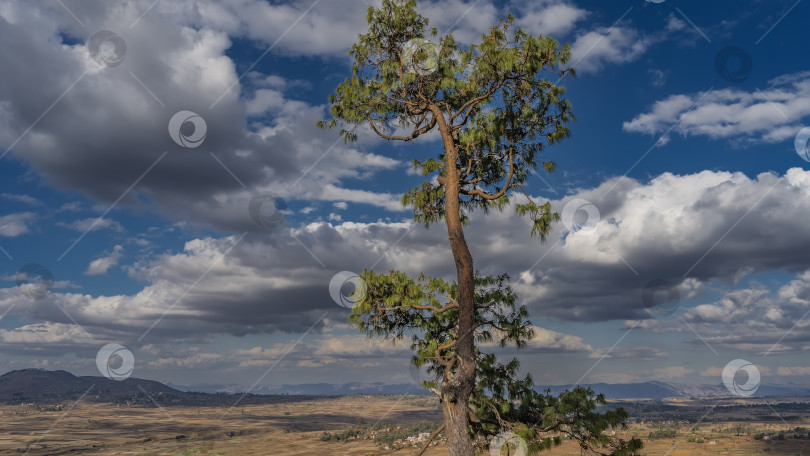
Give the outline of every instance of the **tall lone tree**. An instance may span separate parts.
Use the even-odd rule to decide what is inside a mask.
[[[529,451],[547,448],[560,439],[551,435],[566,435],[577,440],[585,450],[607,447],[612,454],[629,454],[641,445],[637,440],[614,442],[603,434],[604,429],[623,424],[627,414],[621,410],[600,414],[593,411],[605,399],[579,387],[558,397],[534,393],[530,376],[516,381],[517,361],[503,365],[481,351],[475,342],[510,342],[522,347],[533,334],[525,307],[515,308],[515,298],[504,277],[477,277],[463,230],[471,210],[503,210],[511,201],[517,213],[531,219],[531,233],[544,242],[553,222],[559,219],[548,202],[538,205],[522,187],[537,166],[553,172],[554,162],[540,160],[544,147],[569,136],[568,122],[573,119],[563,87],[555,83],[575,70],[566,67],[571,50],[548,37],[535,37],[513,26],[511,16],[491,28],[476,45],[459,46],[450,34],[440,36],[416,10],[416,0],[383,0],[381,8],[368,8],[368,29],[351,48],[352,73],[330,97],[332,119],[318,123],[323,128],[339,127],[345,141],[356,141],[358,127],[367,127],[385,140],[411,142],[424,135],[438,133],[443,149],[436,157],[413,163],[429,179],[405,194],[403,204],[413,207],[415,220],[428,226],[444,220],[458,278],[454,284],[421,276],[415,279],[394,270],[387,275],[364,271],[367,293],[354,309],[350,319],[368,334],[399,338],[413,333],[414,365],[428,365],[438,381],[432,385],[441,402],[445,424],[437,431],[444,431],[451,456],[471,456],[483,440],[505,429],[514,430],[529,442]]]

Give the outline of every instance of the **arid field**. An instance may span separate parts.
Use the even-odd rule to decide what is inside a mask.
[[[293,403],[229,407],[131,407],[81,402],[71,409],[69,403],[60,410],[52,406],[0,406],[2,414],[2,432],[0,436],[0,454],[60,455],[65,454],[124,455],[200,455],[204,454],[235,455],[362,455],[382,453],[381,447],[372,441],[330,442],[320,440],[324,431],[339,431],[350,428],[363,420],[369,423],[379,422],[402,423],[439,420],[440,410],[413,404],[417,399],[406,397],[370,396],[352,396],[339,398]]]
[[[407,444],[407,433],[412,432],[417,437],[421,426],[433,426],[440,418],[439,410],[431,406],[430,398],[416,396],[363,396],[359,395],[274,404],[228,407],[168,407],[124,406],[87,402],[60,406],[12,405],[1,406],[0,454],[61,455],[158,455],[177,456],[200,455],[321,455],[354,455],[415,454],[415,447]],[[706,419],[699,424],[648,422],[634,424],[618,435],[633,434],[644,439],[646,447],[642,454],[680,456],[703,455],[793,455],[810,454],[810,440],[806,430],[800,435],[793,431],[807,420],[803,418],[798,421],[713,421]],[[580,455],[579,448],[570,441],[545,454],[551,455]],[[440,444],[430,448],[427,455],[446,455],[446,449]],[[767,435],[766,439],[754,439],[757,434]]]

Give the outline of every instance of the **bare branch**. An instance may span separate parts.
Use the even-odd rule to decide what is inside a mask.
[[[439,314],[446,312],[450,310],[458,307],[458,302],[453,302],[441,308],[437,308],[432,306],[420,305],[403,306],[389,307],[379,307],[380,310],[387,311],[391,311],[411,309],[422,310],[427,310]]]
[[[514,175],[514,147],[510,145],[509,152],[509,172],[506,183],[502,189],[494,194],[490,194],[480,189],[464,190],[460,190],[461,194],[479,196],[486,200],[494,200],[501,197],[512,188],[512,179]]]
[[[451,348],[457,344],[457,340],[452,340],[442,345],[437,347],[436,352],[443,351],[448,349]]]
[[[423,445],[419,452],[418,452],[416,456],[421,456],[427,449],[429,445],[435,438],[438,434],[444,430],[446,424],[442,424],[439,428],[432,433],[428,439]]]
[[[494,94],[503,86],[507,79],[502,79],[498,84],[492,85],[490,87],[485,93],[468,101],[463,105],[453,114],[449,117],[449,123],[452,124],[456,117],[458,117],[464,110],[468,111],[464,115],[464,120],[461,125],[465,124],[473,108]]]
[[[420,128],[415,128],[409,136],[398,136],[386,135],[379,130],[370,116],[365,116],[372,130],[379,136],[384,139],[389,140],[410,141],[431,130],[436,125],[437,121],[435,117],[432,117],[428,124]]]

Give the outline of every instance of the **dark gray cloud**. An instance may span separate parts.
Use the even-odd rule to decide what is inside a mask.
[[[12,2],[2,15],[0,66],[11,69],[0,86],[0,144],[12,150],[6,158],[16,158],[33,167],[50,185],[79,191],[107,205],[122,197],[121,206],[148,206],[172,218],[212,225],[218,229],[240,231],[252,226],[247,207],[256,193],[275,192],[286,198],[322,199],[327,185],[340,190],[340,179],[372,170],[399,166],[399,162],[335,143],[337,134],[317,129],[314,123],[325,116],[324,108],[278,96],[275,104],[266,106],[260,121],[248,123],[245,99],[253,96],[241,82],[234,62],[224,53],[232,44],[226,32],[187,27],[154,10],[138,20],[138,3],[68,2],[67,7],[85,23],[83,29],[59,4],[27,5]],[[207,133],[200,147],[186,149],[173,141],[168,132],[170,117],[180,110],[196,112],[205,122]],[[117,32],[127,44],[122,64],[107,68],[91,58],[85,43],[98,29]],[[291,185],[334,144],[333,150],[296,188]],[[371,193],[363,202],[377,203]],[[23,8],[37,8],[35,15]],[[352,194],[344,194],[345,200],[352,201]]]
[[[121,206],[146,206],[170,217],[238,232],[251,228],[247,207],[253,195],[270,192],[288,199],[357,202],[399,211],[398,195],[342,188],[341,180],[401,166],[400,162],[336,143],[336,133],[317,130],[313,124],[325,116],[325,108],[291,99],[282,91],[290,85],[275,75],[245,74],[226,54],[232,37],[247,38],[283,54],[345,58],[348,47],[365,28],[365,4],[352,1],[310,3],[272,4],[259,0],[227,5],[201,0],[165,3],[80,1],[39,4],[10,2],[0,15],[4,48],[0,52],[0,66],[15,69],[4,76],[0,91],[0,144],[11,149],[10,156],[25,162],[51,185],[79,191],[107,205],[122,197]],[[475,39],[497,19],[498,9],[490,2],[458,2],[451,8],[437,2],[423,2],[420,6],[441,30],[452,27],[460,39]],[[556,0],[535,3],[515,2],[516,10],[522,12],[525,27],[534,33],[567,32],[588,12]],[[172,142],[167,130],[169,120],[177,111],[196,112],[207,124],[207,135],[199,148],[187,149]],[[92,59],[85,43],[102,29],[118,34],[127,47],[121,64],[109,68]],[[302,180],[298,179],[319,159],[318,165]],[[364,135],[360,147],[376,144]]]
[[[553,203],[559,211],[574,199],[587,199],[603,210],[592,232],[568,231],[560,224],[546,247],[528,237],[529,223],[507,212],[488,216],[474,216],[467,235],[479,270],[487,274],[509,272],[522,303],[529,306],[534,323],[543,326],[550,320],[601,321],[654,318],[642,300],[642,290],[652,278],[671,282],[684,301],[703,294],[712,283],[734,283],[747,275],[779,268],[798,273],[810,268],[809,260],[801,254],[810,244],[810,236],[793,214],[810,210],[810,172],[792,168],[785,176],[764,174],[755,179],[732,173],[710,172],[680,176],[665,174],[647,183],[629,180],[613,188],[614,180]],[[248,232],[234,248],[239,236],[190,240],[182,252],[161,254],[127,268],[131,276],[148,284],[136,295],[92,296],[59,289],[46,300],[27,303],[17,289],[5,289],[2,305],[21,304],[14,311],[35,320],[71,324],[70,319],[53,304],[59,304],[89,332],[116,332],[127,341],[139,336],[156,320],[167,313],[151,332],[148,340],[201,340],[216,334],[246,335],[256,333],[303,332],[328,311],[330,318],[345,318],[346,312],[330,298],[328,284],[339,271],[399,269],[412,274],[422,273],[454,280],[454,271],[443,225],[428,229],[408,223],[334,224],[323,222],[258,236]],[[762,329],[784,329],[803,307],[798,306]],[[712,315],[698,307],[685,314],[692,321]],[[640,328],[655,331],[654,323],[646,323]],[[739,318],[750,321],[750,312]],[[749,308],[735,303],[735,309]]]

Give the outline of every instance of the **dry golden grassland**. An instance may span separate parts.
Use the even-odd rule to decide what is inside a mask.
[[[277,404],[238,406],[230,410],[226,407],[117,407],[112,405],[83,402],[72,408],[68,403],[60,411],[52,407],[16,406],[0,405],[0,454],[59,455],[259,455],[352,455],[384,454],[383,447],[369,440],[345,442],[328,442],[320,440],[324,431],[342,431],[356,426],[361,419],[367,422],[403,423],[440,420],[440,410],[429,407],[424,400],[413,397],[369,396],[351,396],[339,398]]]
[[[83,402],[72,408],[67,404],[59,409],[51,406],[11,405],[0,406],[0,454],[61,455],[154,455],[177,456],[208,455],[276,455],[280,456],[311,455],[322,456],[413,455],[415,448],[388,449],[372,440],[358,440],[352,437],[339,441],[322,441],[324,433],[339,433],[378,423],[410,424],[440,420],[440,413],[428,399],[411,396],[352,396],[275,404],[240,406],[230,410],[226,407],[118,407],[113,405]],[[676,456],[709,455],[810,455],[810,439],[797,440],[789,433],[784,440],[754,440],[755,433],[774,433],[798,426],[810,427],[805,420],[805,424],[794,422],[744,422],[744,434],[734,422],[704,422],[700,424],[654,423],[634,424],[618,435],[625,437],[632,435],[643,438],[646,446],[642,454]],[[579,449],[572,441],[545,453],[551,456],[580,455]],[[648,439],[649,433],[663,430],[675,431],[675,437]],[[446,449],[440,445],[429,448],[428,455],[447,455]]]

